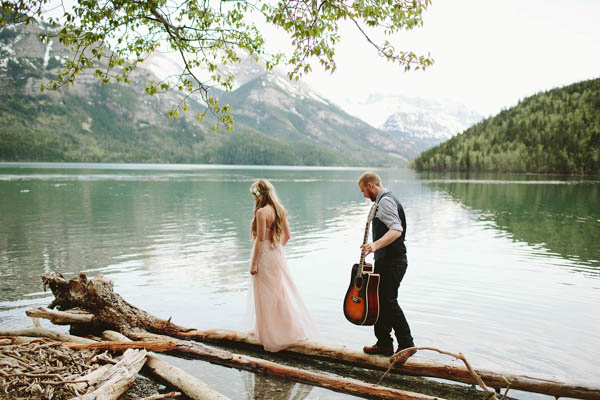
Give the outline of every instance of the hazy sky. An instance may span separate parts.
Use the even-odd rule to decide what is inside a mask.
[[[371,94],[397,94],[439,100],[454,100],[485,116],[497,114],[501,109],[513,106],[521,99],[541,91],[587,79],[600,77],[600,0],[435,0],[424,15],[424,27],[415,30],[396,34],[391,40],[397,49],[412,50],[419,54],[431,54],[435,61],[434,65],[425,71],[404,72],[403,68],[385,61],[350,22],[341,27],[342,39],[337,48],[337,69],[333,75],[320,69],[318,63],[313,63],[313,72],[304,79],[312,88],[342,106],[361,103]],[[283,33],[265,29],[265,34],[268,45],[275,49],[289,45],[289,40]],[[62,0],[68,5],[70,0]]]
[[[410,32],[398,33],[393,41],[398,49],[414,50],[418,55],[430,52],[436,63],[425,71],[406,71],[383,60],[352,26],[343,27],[344,37],[337,50],[337,69],[333,75],[322,71],[314,64],[314,71],[305,81],[327,97],[343,105],[349,102],[360,102],[372,93],[400,94],[426,98],[455,100],[487,116],[514,105],[521,99],[541,91],[587,79],[600,77],[600,0],[434,0],[424,17],[424,27]]]

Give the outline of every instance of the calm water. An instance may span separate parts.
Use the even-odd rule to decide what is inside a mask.
[[[200,329],[217,328],[242,329],[247,299],[252,203],[248,185],[261,176],[272,180],[289,213],[293,238],[286,247],[291,272],[326,342],[358,349],[373,342],[372,328],[354,326],[345,320],[340,306],[349,282],[349,269],[358,259],[369,205],[355,185],[362,169],[227,167],[178,165],[54,164],[0,164],[0,326],[11,329],[31,326],[24,310],[49,303],[52,297],[41,290],[40,275],[47,271],[60,271],[69,278],[81,271],[93,276],[99,272],[115,281],[115,291],[136,306],[181,325]],[[518,175],[486,176],[422,175],[402,170],[378,170],[386,185],[402,200],[408,219],[407,241],[409,268],[401,287],[400,302],[408,318],[417,344],[464,354],[474,367],[600,383],[600,245],[600,181]],[[320,388],[284,383],[199,361],[169,359],[232,398],[353,398]],[[549,398],[510,391],[515,398],[530,399]],[[444,358],[434,353],[422,354],[434,358]]]

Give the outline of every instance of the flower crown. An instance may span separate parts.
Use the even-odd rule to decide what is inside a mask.
[[[265,193],[264,191],[260,191],[256,186],[251,189],[251,193],[257,196],[258,196]]]

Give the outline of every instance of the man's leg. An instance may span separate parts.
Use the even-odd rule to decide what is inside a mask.
[[[374,271],[380,275],[380,279],[378,291],[379,299],[379,317],[374,326],[374,332],[378,342],[373,346],[364,346],[363,351],[368,354],[377,354],[390,355],[394,353],[393,340],[391,336],[392,326],[390,315],[389,301],[386,301],[389,297],[388,293],[389,289],[389,281],[394,279],[387,268],[381,268],[381,265],[376,264]]]
[[[377,339],[377,344],[381,346],[393,346],[393,341],[391,336],[392,326],[393,328],[391,317],[392,317],[391,310],[392,303],[390,300],[394,292],[393,283],[393,277],[390,270],[387,268],[378,268],[377,272],[380,276],[379,291],[379,317],[377,322],[374,326],[374,332]]]
[[[392,267],[390,273],[389,283],[390,287],[387,291],[390,297],[387,299],[389,303],[389,320],[391,325],[394,330],[398,343],[398,348],[401,349],[414,346],[413,338],[411,334],[410,328],[406,318],[397,300],[398,294],[398,289],[407,269],[406,262],[400,262]]]

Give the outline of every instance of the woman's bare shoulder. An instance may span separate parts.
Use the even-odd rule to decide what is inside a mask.
[[[268,216],[272,215],[274,212],[274,210],[272,206],[267,204],[267,205],[264,206],[260,208],[256,211],[257,215]]]

